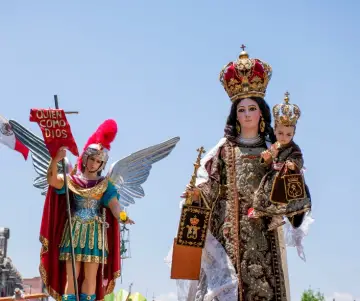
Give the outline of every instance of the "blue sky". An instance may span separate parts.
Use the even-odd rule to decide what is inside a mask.
[[[296,140],[303,150],[307,169],[306,177],[312,193],[315,222],[305,242],[307,261],[306,265],[298,258],[295,250],[289,248],[288,253],[292,300],[299,300],[301,292],[310,286],[330,297],[336,293],[337,301],[360,297],[359,213],[360,207],[358,189],[359,110],[358,94],[360,61],[358,55],[360,51],[358,13],[360,5],[357,1],[308,0],[298,1],[106,1],[63,1],[59,2],[33,1],[9,1],[0,3],[0,114],[7,118],[13,118],[40,134],[37,125],[28,121],[30,108],[45,108],[53,105],[53,95],[58,94],[61,106],[67,110],[80,110],[80,115],[68,117],[79,149],[103,119],[116,118],[119,128],[118,136],[112,147],[111,162],[137,150],[178,135],[181,140],[171,156],[155,165],[144,187],[147,196],[130,209],[131,217],[137,222],[131,232],[132,259],[125,262],[122,283],[118,282],[117,288],[126,287],[134,281],[133,289],[148,295],[165,296],[161,300],[174,300],[175,283],[170,278],[170,272],[163,262],[176,232],[179,216],[179,196],[190,179],[197,147],[211,148],[221,138],[230,103],[217,78],[222,66],[237,58],[242,43],[247,44],[250,57],[259,57],[273,66],[273,75],[266,98],[271,106],[282,100],[285,89],[290,91],[292,101],[300,106],[303,114],[298,126]],[[30,161],[25,163],[19,154],[2,146],[0,150],[1,225],[11,228],[9,254],[25,278],[38,275],[39,245],[38,238],[43,198],[31,184],[35,174]]]

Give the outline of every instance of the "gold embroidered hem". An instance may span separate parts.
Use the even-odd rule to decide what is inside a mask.
[[[42,263],[40,263],[39,268],[40,276],[45,286],[46,290],[51,297],[57,301],[61,301],[61,295],[57,292],[51,287],[49,286],[48,281],[47,273]],[[41,253],[40,257],[45,253],[49,252],[48,251],[48,240],[42,236],[40,236],[40,240],[42,244]]]
[[[40,256],[45,253],[48,252],[48,245],[49,243],[47,239],[41,235],[40,235],[39,239],[42,245],[41,249]]]
[[[75,261],[79,262],[90,263],[102,263],[102,257],[98,256],[90,255],[79,254],[75,254]],[[63,253],[59,255],[59,260],[71,260],[71,253]],[[107,258],[105,258],[105,265],[107,262]]]
[[[113,278],[108,285],[107,292],[106,290],[106,294],[111,294],[113,291],[115,287],[116,281],[116,279],[120,277],[121,276],[121,272],[120,270],[115,272],[114,271]]]

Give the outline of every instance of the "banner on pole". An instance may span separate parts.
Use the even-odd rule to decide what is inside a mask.
[[[30,114],[30,121],[35,122],[40,126],[44,139],[46,145],[52,158],[54,158],[56,154],[60,147],[67,147],[72,154],[79,157],[79,152],[71,131],[70,125],[67,120],[65,112],[61,109],[31,109]]]

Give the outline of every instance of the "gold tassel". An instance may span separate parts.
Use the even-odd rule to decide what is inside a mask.
[[[90,226],[89,233],[89,249],[91,249],[91,251],[94,247],[94,243],[95,237],[94,238],[95,230],[95,223],[94,221],[90,223],[89,228]]]
[[[76,248],[78,246],[80,233],[81,223],[77,221],[75,221],[75,223],[74,228],[75,228],[73,236],[73,247]],[[70,239],[69,240],[70,242]]]
[[[82,226],[80,236],[80,248],[84,248],[86,244],[86,238],[87,234],[88,224],[82,224]]]
[[[97,221],[98,235],[98,249],[101,250],[102,250],[102,238],[103,240],[102,233],[101,224],[98,222]]]

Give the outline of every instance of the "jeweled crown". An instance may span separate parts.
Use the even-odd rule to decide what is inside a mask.
[[[281,124],[287,126],[294,126],[296,125],[299,118],[300,118],[301,114],[300,108],[295,104],[290,104],[289,101],[289,92],[286,92],[285,95],[284,99],[284,103],[278,104],[273,107],[273,114],[275,122],[276,123]]]
[[[231,62],[224,66],[220,73],[220,81],[228,95],[233,102],[239,99],[251,97],[259,97],[264,98],[268,84],[271,78],[272,72],[271,66],[262,60],[255,58],[249,58],[248,54],[245,50],[245,45],[240,46],[243,50],[236,61]]]
[[[196,216],[196,214],[194,217],[190,218],[190,221],[191,225],[196,226],[199,222],[200,221]]]
[[[289,176],[291,177],[287,177],[289,178],[287,179],[289,183],[299,183],[299,178],[295,176]]]

